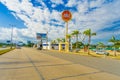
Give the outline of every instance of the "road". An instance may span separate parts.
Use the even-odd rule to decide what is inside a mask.
[[[87,65],[84,65],[80,60],[80,64],[79,62],[79,59],[76,59],[80,57],[79,55],[61,54],[54,52],[46,51],[42,51],[31,48],[23,48],[21,49],[16,49],[0,56],[0,80],[120,80],[120,76],[117,74],[116,74],[101,70],[97,68],[91,67]],[[86,57],[83,59],[86,63],[87,59],[91,59],[90,57]],[[70,57],[71,60],[68,60],[70,58],[67,57]],[[63,59],[65,58],[69,58],[68,59]],[[73,60],[73,58],[74,60],[73,62],[72,59]],[[74,62],[75,60],[77,62]],[[63,57],[58,57],[61,56]],[[117,62],[119,61],[114,61]],[[73,56],[75,57],[72,57]],[[79,57],[76,57],[77,56]]]
[[[120,60],[117,60],[105,58],[99,58],[87,56],[83,56],[72,54],[62,54],[59,52],[57,52],[53,51],[55,52],[51,51],[53,52],[48,51],[44,51],[46,50],[40,52],[44,53],[49,54],[49,55],[57,57],[62,59],[67,60],[76,64],[79,64],[93,68],[98,69],[102,71],[103,71],[113,74],[120,76]],[[60,54],[57,54],[58,53]]]

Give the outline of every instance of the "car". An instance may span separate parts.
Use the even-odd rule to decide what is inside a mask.
[[[43,48],[42,44],[40,44],[37,48],[38,50],[42,50]]]
[[[100,50],[98,50],[97,49],[96,54],[103,54],[108,56],[110,54],[108,52]]]
[[[6,48],[8,46],[4,45],[3,44],[2,48]]]
[[[21,49],[21,46],[18,46],[17,44],[16,49]]]

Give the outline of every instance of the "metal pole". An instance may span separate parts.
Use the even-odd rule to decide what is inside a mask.
[[[68,52],[69,52],[69,44],[67,34],[68,36],[68,22],[66,22],[66,29],[65,42],[65,51]]]
[[[49,47],[48,42],[48,30],[46,36],[47,40],[46,45],[47,48],[46,48],[48,51],[48,45]]]
[[[68,22],[66,22],[66,31],[65,38],[65,42],[68,42],[67,36],[68,34]]]
[[[10,47],[12,50],[13,42],[12,38],[13,36],[13,25],[10,26],[12,26],[11,35],[11,47]]]

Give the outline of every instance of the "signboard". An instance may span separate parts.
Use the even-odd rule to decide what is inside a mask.
[[[71,12],[67,10],[66,10],[62,12],[62,18],[65,22],[69,22],[67,21],[71,20],[72,16]]]
[[[45,33],[36,33],[36,36],[37,40],[46,39],[47,38],[47,34]]]

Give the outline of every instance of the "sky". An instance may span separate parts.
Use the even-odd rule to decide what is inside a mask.
[[[11,30],[13,25],[13,40],[16,41],[18,40],[21,41],[25,42],[29,40],[33,41],[36,40],[36,33],[47,33],[48,31],[48,36],[49,40],[52,40],[58,38],[64,38],[65,34],[65,29],[66,23],[62,20],[61,15],[64,10],[69,10],[72,14],[72,18],[68,23],[68,31],[69,35],[72,31],[77,30],[78,30],[81,32],[90,28],[92,31],[97,33],[97,35],[92,37],[92,43],[104,42],[104,43],[108,44],[108,40],[114,35],[117,39],[120,39],[120,10],[119,8],[120,4],[120,0],[0,0],[0,41],[3,41],[10,40],[11,36]]]

